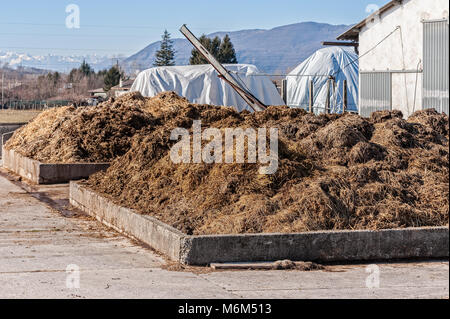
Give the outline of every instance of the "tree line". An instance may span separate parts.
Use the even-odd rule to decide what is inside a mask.
[[[199,39],[200,43],[221,63],[226,64],[236,64],[238,63],[234,46],[228,34],[222,39],[217,36],[212,39],[203,34]],[[162,39],[160,49],[155,54],[155,61],[153,65],[156,67],[163,66],[175,66],[175,56],[176,52],[174,49],[172,40],[169,32],[165,29]],[[198,50],[194,48],[191,52],[191,56],[189,60],[189,65],[194,65],[209,64],[209,63]]]
[[[106,93],[114,86],[118,85],[121,78],[125,78],[125,74],[121,69],[118,63],[109,69],[101,70],[97,72],[84,60],[78,68],[74,68],[67,74],[56,72],[50,72],[40,75],[22,75],[18,72],[13,73],[9,72],[12,76],[6,78],[7,84],[3,83],[4,86],[3,91],[4,101],[23,101],[55,99],[62,100],[69,100],[78,102],[87,97],[89,90],[103,88]],[[8,68],[3,68],[3,72],[4,72]]]

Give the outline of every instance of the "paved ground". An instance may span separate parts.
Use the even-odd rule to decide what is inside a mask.
[[[327,271],[308,272],[290,271],[242,271],[210,272],[197,268],[182,272],[167,270],[167,262],[152,251],[107,229],[98,223],[86,217],[72,216],[70,211],[61,210],[66,216],[53,208],[67,204],[68,186],[41,187],[25,190],[7,179],[0,173],[0,298],[449,298],[449,266],[448,261],[378,265],[380,288],[368,289],[366,285],[367,278],[376,280],[376,272],[371,274],[366,272],[367,265],[337,266],[328,267]],[[66,288],[77,285],[77,269],[79,269],[79,288]],[[48,206],[49,198],[53,201],[52,206]]]

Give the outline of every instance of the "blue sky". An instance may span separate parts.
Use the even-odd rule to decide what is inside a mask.
[[[152,42],[159,40],[163,30],[167,28],[173,37],[182,37],[178,30],[184,22],[195,34],[210,33],[216,31],[231,31],[245,29],[268,29],[283,25],[307,21],[323,22],[333,24],[353,24],[367,16],[366,9],[369,4],[383,5],[387,0],[378,1],[374,0],[314,0],[230,0],[226,1],[198,0],[125,0],[71,0],[67,1],[55,0],[38,0],[7,1],[2,0],[0,6],[0,50],[6,51],[25,52],[33,54],[83,55],[89,54],[130,56]],[[65,25],[67,14],[65,10],[68,4],[77,4],[80,9],[80,29],[67,29]]]

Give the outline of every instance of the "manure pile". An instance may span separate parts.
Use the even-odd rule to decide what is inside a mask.
[[[188,104],[186,100],[177,96],[173,93],[163,93],[153,98],[145,98],[139,93],[131,93],[116,99],[112,99],[97,106],[75,108],[69,106],[45,111],[27,125],[18,130],[8,142],[6,148],[13,149],[22,155],[47,163],[78,163],[109,162],[113,159],[126,153],[130,147],[131,137],[144,127],[154,127],[161,124],[152,114],[158,115],[159,110],[176,109],[175,105],[183,105]]]
[[[270,107],[265,111],[252,114],[246,112],[238,113],[229,108],[185,103],[165,104],[165,109],[150,107],[144,103],[139,107],[151,112],[153,119],[163,125],[142,128],[131,140],[131,147],[124,155],[114,160],[109,170],[92,175],[85,185],[108,197],[118,204],[135,209],[140,213],[153,216],[188,234],[225,234],[281,232],[285,233],[326,230],[380,229],[448,225],[449,209],[449,118],[432,110],[416,112],[408,121],[404,120],[400,112],[377,112],[368,120],[355,115],[312,115],[303,110],[284,107]],[[248,128],[273,127],[279,129],[279,168],[274,175],[261,175],[257,172],[262,164],[174,164],[170,158],[170,149],[177,141],[170,141],[171,130],[180,126],[192,132],[193,120],[201,120],[202,128]]]

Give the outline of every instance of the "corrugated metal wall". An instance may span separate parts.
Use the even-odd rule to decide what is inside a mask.
[[[360,115],[364,117],[369,117],[373,112],[383,110],[392,110],[392,80],[391,73],[387,72],[361,72],[360,75]]]
[[[423,80],[423,108],[434,108],[439,112],[444,112],[449,115],[449,29],[448,20],[442,21],[424,21],[424,43]]]

